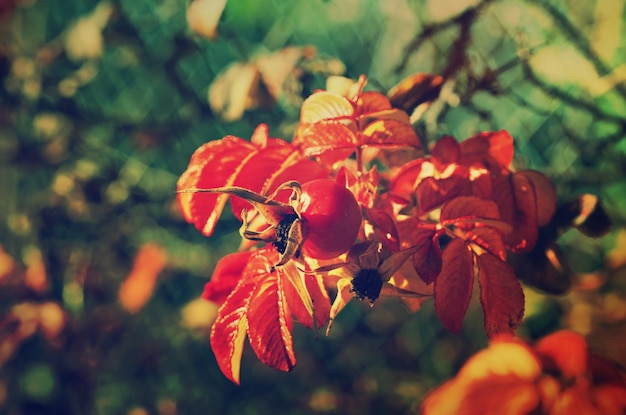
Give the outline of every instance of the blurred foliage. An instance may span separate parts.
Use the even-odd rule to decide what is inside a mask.
[[[374,309],[354,302],[339,317],[329,338],[296,329],[298,365],[290,375],[272,371],[245,352],[241,388],[229,383],[219,372],[209,346],[206,327],[216,310],[197,300],[217,259],[238,247],[237,222],[232,218],[220,221],[214,237],[207,239],[181,219],[173,194],[176,181],[199,144],[230,134],[246,138],[259,122],[269,123],[271,135],[290,138],[298,113],[296,94],[302,98],[324,85],[326,75],[345,69],[346,77],[368,76],[370,88],[385,92],[409,73],[428,72],[446,76],[443,93],[415,128],[428,143],[445,133],[467,138],[477,131],[507,129],[516,139],[519,165],[544,171],[555,183],[562,198],[585,191],[599,195],[617,230],[601,239],[590,239],[572,230],[559,239],[575,274],[575,288],[565,296],[549,297],[527,289],[527,317],[520,333],[532,339],[564,326],[589,335],[589,344],[626,365],[626,231],[626,41],[624,0],[463,0],[363,0],[227,1],[214,40],[192,34],[186,23],[187,0],[116,0],[110,1],[19,0],[0,7],[0,246],[0,412],[10,414],[195,414],[414,413],[425,390],[453,375],[467,358],[484,345],[479,304],[472,304],[462,333],[454,336],[440,327],[430,302],[414,316],[394,301],[379,302]],[[208,102],[209,87],[229,65],[292,45],[315,47],[316,59],[296,64],[297,86],[243,114],[238,122],[226,122],[215,116]],[[140,256],[147,248],[150,271],[136,271]]]

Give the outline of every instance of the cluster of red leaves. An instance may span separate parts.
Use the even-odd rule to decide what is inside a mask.
[[[626,412],[626,374],[612,362],[590,352],[584,338],[576,333],[563,330],[544,337],[532,347],[508,335],[503,335],[493,338],[488,348],[472,356],[455,377],[429,393],[422,404],[422,414],[427,415],[451,414],[482,415],[503,414],[518,415],[535,414],[558,415],[573,414],[596,415],[620,415]]]
[[[521,321],[524,309],[523,291],[512,268],[506,262],[507,252],[529,252],[537,241],[538,227],[548,222],[554,213],[556,199],[552,183],[539,172],[527,170],[514,173],[510,168],[514,153],[513,138],[505,131],[480,133],[459,143],[452,137],[438,139],[427,157],[405,111],[391,105],[395,97],[375,92],[364,92],[364,76],[344,95],[329,91],[317,91],[303,103],[299,125],[292,143],[268,136],[267,126],[259,125],[250,141],[230,136],[204,144],[195,153],[178,183],[178,201],[185,219],[196,226],[204,235],[210,236],[228,199],[236,216],[250,208],[249,203],[228,193],[194,192],[199,189],[235,187],[266,196],[287,180],[303,183],[320,178],[332,179],[350,190],[363,210],[363,220],[354,251],[322,263],[302,254],[277,267],[279,255],[271,244],[253,249],[252,244],[243,244],[244,250],[222,258],[204,292],[204,298],[222,304],[211,334],[211,343],[219,365],[228,378],[239,383],[240,360],[246,336],[260,360],[279,370],[291,370],[296,363],[291,336],[292,317],[309,328],[321,327],[336,315],[351,297],[368,298],[373,302],[380,293],[402,297],[413,311],[434,293],[436,311],[444,325],[453,332],[460,329],[471,295],[475,275],[478,279],[487,335],[513,333]],[[411,97],[412,105],[427,105],[434,92],[426,88],[421,97]],[[398,148],[413,155],[410,160],[389,155]],[[246,225],[255,220],[254,211],[241,218]],[[338,289],[333,305],[326,288]],[[287,199],[287,194],[277,196],[278,201]],[[353,283],[358,276],[360,289]],[[332,273],[343,268],[349,272]]]
[[[539,227],[549,222],[556,208],[556,197],[554,188],[549,180],[539,172],[530,170],[514,172],[509,169],[513,156],[513,139],[506,131],[479,133],[459,143],[449,135],[439,139],[432,149],[431,156],[417,159],[402,166],[392,177],[390,189],[395,204],[401,204],[404,217],[397,222],[396,227],[404,245],[419,247],[413,258],[413,264],[419,276],[427,283],[434,283],[434,296],[436,312],[445,326],[452,331],[459,331],[472,294],[474,276],[477,275],[481,292],[480,297],[485,317],[485,331],[490,336],[505,332],[513,332],[523,318],[524,302],[523,291],[512,268],[506,262],[507,251],[519,253],[532,251],[537,241]]]

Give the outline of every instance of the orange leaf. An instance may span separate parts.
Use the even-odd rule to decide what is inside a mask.
[[[42,252],[38,248],[31,246],[25,251],[23,260],[26,266],[24,277],[24,284],[35,291],[42,292],[48,288],[48,281]]]
[[[221,306],[211,330],[210,339],[211,347],[215,355],[218,365],[225,376],[236,384],[240,383],[240,370],[242,353],[248,327],[248,311],[251,306],[252,295],[257,291],[257,286],[266,279],[271,277],[271,266],[278,258],[278,254],[274,249],[264,248],[253,252],[240,280]]]
[[[261,362],[275,369],[283,371],[290,371],[294,368],[296,361],[291,333],[292,322],[290,314],[286,304],[285,293],[283,287],[286,282],[282,268],[278,267],[274,272],[271,271],[272,265],[276,261],[270,262],[267,258],[263,258],[264,276],[255,287],[249,298],[249,305],[246,311],[248,326],[247,331],[252,348]],[[257,267],[262,263],[259,257]]]
[[[464,387],[450,388],[446,389],[442,388],[427,396],[423,404],[421,414],[426,415],[445,415],[449,414],[466,415],[498,415],[502,414],[513,415],[526,415],[532,412],[539,404],[539,397],[536,390],[532,384],[520,382],[517,378],[498,376],[484,381],[472,383]]]
[[[302,150],[305,156],[323,156],[323,163],[331,165],[348,157],[357,147],[372,146],[404,146],[412,146],[418,148],[422,145],[411,125],[408,115],[403,111],[392,108],[387,98],[379,93],[358,91],[351,100],[333,92],[322,91],[312,95],[304,101],[300,116],[300,123],[293,144]],[[360,80],[364,86],[364,77]],[[333,155],[325,154],[332,151]]]
[[[240,370],[243,348],[246,336],[247,322],[247,316],[246,312],[249,306],[249,300],[250,294],[258,282],[257,278],[242,278],[218,311],[218,315],[212,327],[210,337],[211,347],[214,353],[219,367],[223,374],[230,380],[237,384],[240,384]]]
[[[167,252],[160,246],[153,243],[147,243],[140,248],[135,259],[132,269],[120,286],[118,293],[118,300],[121,306],[130,313],[136,313],[145,305],[152,295],[159,274],[167,264]]]
[[[533,382],[541,375],[542,371],[541,363],[529,346],[510,335],[504,334],[493,338],[486,349],[482,350],[470,358],[458,373],[457,377],[469,381],[475,381],[497,376],[513,376],[523,381]]]
[[[308,273],[304,275],[304,286],[307,292],[307,299],[303,299],[302,296],[295,287],[291,279],[287,278],[283,286],[285,298],[289,309],[298,322],[310,329],[323,327],[328,321],[330,312],[330,299],[321,279],[318,275]],[[312,308],[310,312],[304,303],[306,300],[310,301]]]
[[[422,415],[466,414],[487,415],[514,414],[527,415],[540,405],[540,396],[533,383],[540,376],[541,368],[538,360],[526,345],[509,338],[491,341],[489,347],[472,356],[461,369],[455,378],[445,383],[428,394],[422,404]]]
[[[588,357],[588,351],[587,344],[583,336],[572,331],[566,330],[562,330],[551,334],[541,339],[534,347],[535,351],[541,356],[545,363],[544,364],[548,369],[557,370],[567,379],[572,379],[584,375],[587,369]]]
[[[15,262],[11,255],[6,252],[0,244],[0,282],[4,278],[10,276],[13,272],[15,268]]]
[[[484,166],[493,173],[508,174],[509,167],[513,159],[514,152],[513,139],[509,133],[505,130],[501,130],[496,132],[483,132],[476,135],[465,140],[460,143],[461,154],[460,163],[467,166],[471,166],[476,164]]]
[[[557,396],[549,414],[552,415],[569,415],[573,414],[596,415],[610,415],[603,412],[593,405],[589,391],[580,387],[570,387]]]

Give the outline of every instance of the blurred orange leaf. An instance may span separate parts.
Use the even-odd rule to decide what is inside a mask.
[[[125,310],[131,313],[136,313],[145,305],[152,295],[156,285],[157,277],[167,264],[167,252],[159,245],[155,243],[146,243],[140,247],[135,259],[132,269],[120,286],[118,293],[118,301]]]
[[[486,415],[514,414],[525,415],[563,415],[567,414],[604,415],[620,415],[626,412],[626,374],[621,368],[596,355],[591,355],[591,360],[587,359],[587,346],[584,338],[574,332],[563,330],[541,339],[534,348],[509,335],[498,336],[491,341],[488,347],[471,357],[454,378],[446,382],[429,393],[422,403],[422,415],[445,415],[449,414]]]

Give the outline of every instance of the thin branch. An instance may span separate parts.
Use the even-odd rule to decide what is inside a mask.
[[[612,121],[622,125],[626,125],[626,119],[615,115],[606,113],[602,111],[596,106],[591,103],[575,97],[569,94],[555,86],[547,83],[540,79],[535,73],[529,64],[525,60],[521,60],[521,65],[525,78],[535,85],[542,89],[547,93],[560,99],[571,106],[584,109],[590,112],[594,117]]]
[[[552,5],[547,2],[539,0],[527,0],[527,1],[544,9],[556,23],[556,26],[565,36],[594,66],[599,75],[602,76],[609,74],[612,70],[593,50],[588,40],[581,34],[581,30],[573,25],[561,12]],[[626,99],[626,84],[615,85],[615,89]]]
[[[473,7],[467,9],[462,13],[442,22],[431,24],[424,27],[424,28],[411,43],[406,46],[402,55],[402,59],[393,72],[398,74],[405,70],[411,56],[413,54],[420,49],[424,42],[428,40],[436,34],[449,28],[457,25],[461,25],[461,32],[454,44],[450,53],[448,66],[452,66],[450,62],[454,59],[456,51],[455,44],[466,46],[469,41],[469,29],[479,11],[492,2],[494,0],[486,0]],[[465,54],[463,49],[463,56]]]

